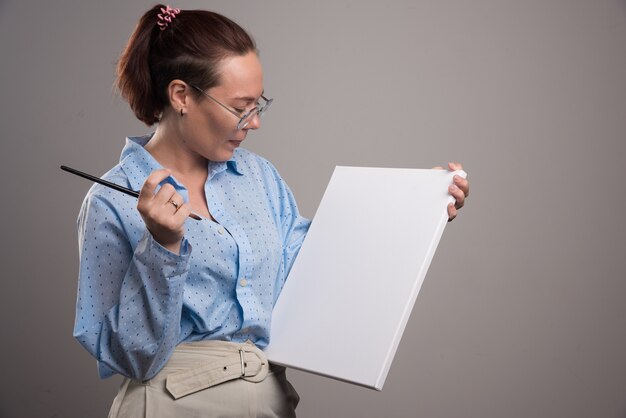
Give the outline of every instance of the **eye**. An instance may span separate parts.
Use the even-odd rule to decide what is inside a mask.
[[[233,109],[239,113],[244,113],[245,109],[237,108],[235,108]]]

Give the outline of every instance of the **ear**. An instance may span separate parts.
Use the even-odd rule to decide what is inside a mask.
[[[167,91],[170,105],[176,113],[186,113],[190,98],[190,88],[188,84],[181,80],[175,79],[170,82],[167,88]]]

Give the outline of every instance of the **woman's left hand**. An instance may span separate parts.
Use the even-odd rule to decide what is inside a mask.
[[[450,203],[447,208],[449,217],[448,222],[452,221],[458,215],[458,209],[461,209],[465,205],[465,200],[469,194],[469,181],[457,175],[454,175],[453,182],[449,187],[449,193],[456,199],[455,203]],[[460,163],[448,162],[448,169],[451,171],[462,170],[462,166]],[[443,167],[435,167],[435,169],[443,169]]]

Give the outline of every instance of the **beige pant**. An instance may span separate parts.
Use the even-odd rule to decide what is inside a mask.
[[[192,370],[236,352],[242,344],[217,341],[202,341],[181,344],[177,347],[166,365],[153,379],[143,382],[125,378],[109,412],[109,418],[146,418],[253,417],[295,417],[295,410],[300,398],[292,386],[286,379],[284,366],[270,365],[266,378],[257,383],[238,378],[176,399],[172,395],[166,388],[167,375],[185,370]]]

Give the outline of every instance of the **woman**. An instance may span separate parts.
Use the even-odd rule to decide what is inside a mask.
[[[118,87],[137,117],[148,125],[158,124],[153,135],[128,138],[119,163],[103,178],[141,192],[138,200],[96,184],[86,196],[79,217],[80,274],[74,337],[97,359],[101,378],[119,374],[126,376],[111,409],[109,417],[162,416],[294,416],[299,397],[285,377],[285,368],[269,364],[261,349],[268,344],[272,308],[311,222],[300,215],[290,190],[270,162],[239,147],[250,129],[259,129],[261,115],[272,102],[264,96],[262,70],[253,40],[240,26],[220,15],[206,11],[182,11],[159,5],[145,12],[118,63]],[[448,208],[451,220],[463,203],[469,185],[459,178],[451,193],[458,202]]]

